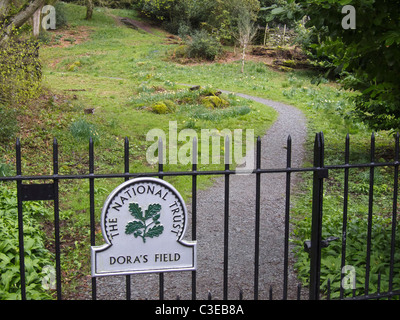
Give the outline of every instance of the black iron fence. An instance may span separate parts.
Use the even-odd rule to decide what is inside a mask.
[[[399,157],[399,134],[395,139],[395,153],[393,162],[375,162],[375,139],[373,134],[371,140],[370,163],[350,164],[350,150],[349,135],[346,139],[345,162],[339,165],[325,165],[324,138],[322,133],[318,133],[315,138],[314,151],[314,163],[312,167],[292,168],[292,149],[290,135],[287,141],[287,156],[285,168],[261,168],[261,139],[258,138],[256,148],[256,166],[250,174],[255,175],[255,212],[253,268],[254,276],[253,297],[256,301],[259,297],[260,251],[265,249],[260,247],[261,189],[261,176],[270,173],[281,173],[286,175],[285,205],[284,222],[285,226],[283,276],[282,286],[283,300],[288,298],[289,245],[291,194],[291,182],[292,174],[300,172],[313,172],[312,213],[311,239],[304,243],[305,249],[310,254],[310,274],[308,286],[308,298],[314,300],[330,297],[330,280],[325,292],[321,296],[321,258],[322,248],[327,246],[332,239],[322,239],[324,184],[331,170],[340,170],[344,172],[343,216],[341,267],[346,265],[346,243],[348,212],[349,182],[349,170],[357,168],[369,168],[369,173],[367,255],[365,269],[364,295],[358,296],[354,295],[349,299],[365,299],[392,298],[400,295],[400,287],[394,287],[394,279],[400,276],[396,271],[395,264],[399,262],[399,242],[396,238],[397,225]],[[26,284],[24,244],[23,201],[54,200],[54,225],[56,288],[57,298],[62,300],[62,275],[60,253],[59,182],[63,180],[89,180],[90,222],[90,238],[91,246],[95,246],[96,219],[95,214],[95,179],[118,178],[127,180],[138,177],[158,177],[162,179],[168,176],[188,176],[192,178],[191,217],[191,236],[194,241],[197,237],[197,189],[199,176],[224,176],[224,214],[223,295],[223,299],[228,299],[229,281],[228,273],[229,259],[229,212],[230,176],[238,173],[225,163],[225,170],[204,171],[197,168],[197,161],[193,161],[192,170],[181,172],[165,172],[163,164],[159,164],[157,172],[147,173],[131,173],[129,163],[129,142],[126,137],[124,149],[124,172],[117,174],[96,174],[94,168],[94,145],[91,138],[89,144],[89,174],[60,175],[58,168],[58,144],[55,138],[53,144],[53,175],[27,176],[22,174],[21,155],[21,145],[18,139],[16,145],[16,176],[0,177],[0,181],[16,182],[18,201],[19,248],[21,298],[26,300]],[[380,292],[380,275],[378,275],[378,290],[372,293],[369,287],[369,281],[371,274],[371,247],[373,240],[371,231],[373,226],[374,174],[377,167],[394,167],[392,210],[391,224],[390,263],[388,272],[389,284],[387,292]],[[159,298],[164,300],[164,273],[159,273]],[[196,299],[197,286],[196,271],[192,271],[192,299]],[[126,277],[126,298],[131,299],[131,275]],[[97,278],[92,277],[92,298],[97,299]],[[27,181],[49,181],[53,183],[27,183]],[[297,290],[297,299],[301,297],[301,285]],[[269,299],[273,297],[272,288],[269,288]],[[239,291],[238,298],[243,298],[243,292]],[[342,287],[340,298],[345,298]],[[213,298],[210,291],[208,298]]]

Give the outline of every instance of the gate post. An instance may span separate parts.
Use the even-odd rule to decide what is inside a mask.
[[[309,300],[319,300],[320,280],[321,249],[322,231],[322,222],[323,200],[323,179],[328,177],[328,169],[324,168],[324,137],[322,132],[316,134],[314,149],[314,161],[313,186],[312,215],[311,238],[310,263],[310,281]]]

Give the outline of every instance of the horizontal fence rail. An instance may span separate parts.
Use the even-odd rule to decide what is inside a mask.
[[[344,295],[343,287],[340,291],[340,299],[371,299],[390,298],[400,295],[400,289],[394,287],[393,279],[400,276],[395,273],[396,244],[398,196],[399,163],[399,134],[395,135],[394,162],[375,162],[375,137],[373,133],[371,139],[370,162],[356,164],[350,163],[350,138],[348,134],[345,143],[344,164],[325,165],[324,157],[325,151],[324,137],[322,133],[317,133],[314,144],[314,162],[312,167],[292,167],[292,143],[290,135],[287,140],[286,168],[261,168],[261,138],[257,139],[255,154],[255,168],[247,174],[255,175],[254,250],[253,270],[254,274],[253,293],[254,300],[259,299],[260,285],[260,251],[264,249],[260,245],[261,195],[263,191],[261,187],[261,176],[265,174],[280,173],[285,174],[286,183],[285,196],[284,223],[285,227],[282,288],[282,299],[288,299],[289,237],[290,228],[291,184],[292,174],[308,172],[313,173],[312,215],[311,238],[307,243],[307,249],[310,255],[309,299],[321,299],[321,255],[326,243],[322,238],[324,199],[324,182],[329,176],[329,171],[338,170],[344,173],[343,211],[341,262],[342,269],[346,264],[346,245],[347,225],[349,217],[349,174],[352,169],[369,169],[367,252],[364,287],[365,295],[348,297]],[[236,170],[231,169],[229,162],[229,142],[226,138],[225,153],[225,170],[198,170],[197,159],[197,140],[193,141],[193,151],[192,171],[164,171],[162,148],[160,147],[158,172],[130,173],[129,158],[129,141],[126,137],[124,147],[124,173],[95,174],[93,139],[89,140],[89,165],[87,174],[77,174],[59,175],[58,142],[54,138],[53,145],[53,174],[36,176],[22,175],[21,144],[19,138],[16,143],[16,176],[0,177],[1,182],[16,182],[18,201],[18,219],[21,298],[26,300],[26,283],[24,246],[23,201],[48,200],[54,201],[54,237],[57,299],[62,299],[59,201],[59,182],[63,180],[89,180],[89,188],[90,246],[95,246],[96,219],[95,214],[95,183],[97,179],[121,178],[126,180],[139,177],[157,177],[161,179],[171,176],[188,176],[192,177],[191,204],[191,240],[197,240],[197,222],[199,213],[197,209],[198,195],[197,189],[199,176],[222,176],[224,181],[223,240],[223,299],[228,299],[229,283],[228,272],[229,268],[230,176],[237,174]],[[378,284],[378,292],[370,292],[371,264],[371,248],[373,240],[371,231],[373,226],[374,180],[375,169],[380,167],[393,167],[393,200],[392,204],[389,283],[388,292],[380,292],[380,274]],[[192,300],[197,299],[197,271],[191,271]],[[164,299],[164,273],[159,273],[159,298]],[[126,299],[131,299],[131,276],[126,275]],[[97,299],[97,278],[92,277],[92,299]],[[327,289],[323,297],[330,299],[332,282],[328,281]],[[297,285],[297,299],[300,299],[302,287]],[[24,184],[26,181],[45,181],[45,183]],[[273,288],[269,287],[269,299],[273,299]],[[239,288],[238,298],[243,299],[243,291]],[[211,289],[208,293],[208,298],[212,300],[213,294]],[[344,280],[342,274],[340,280]]]

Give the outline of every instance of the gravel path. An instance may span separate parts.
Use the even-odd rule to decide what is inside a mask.
[[[255,191],[255,175],[230,175],[229,253],[228,299],[239,299],[239,289],[243,290],[243,299],[253,299],[254,267]],[[198,261],[197,272],[197,299],[207,299],[207,295],[210,290],[213,299],[223,299],[223,273],[224,177],[217,177],[212,187],[198,192],[197,203],[197,244]],[[284,230],[285,200],[285,173],[268,174],[261,175],[261,200],[259,294],[259,299],[269,299],[269,286],[273,286],[273,299],[281,299],[283,282]],[[279,113],[279,117],[262,139],[262,147],[261,168],[286,168],[286,146],[288,135],[292,137],[292,167],[301,167],[304,154],[304,145],[306,138],[306,120],[302,112],[292,106],[261,98],[241,94],[237,95],[272,107]],[[191,272],[164,273],[165,299],[176,299],[177,295],[182,299],[191,299]],[[147,274],[131,276],[132,299],[158,299],[159,274]],[[98,299],[125,299],[125,276],[98,278],[97,293]],[[296,299],[297,280],[292,267],[293,257],[289,255],[289,264],[288,299]],[[185,239],[191,239],[189,221]],[[297,183],[296,174],[292,174],[292,187]],[[190,218],[191,204],[187,204]]]

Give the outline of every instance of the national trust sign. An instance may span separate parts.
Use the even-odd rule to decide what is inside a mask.
[[[185,204],[181,196],[172,185],[162,180],[153,178],[136,178],[128,181],[120,185],[110,194],[105,203],[102,211],[101,222],[102,232],[106,245],[91,247],[92,276],[122,275],[140,273],[162,272],[192,270],[196,270],[196,242],[182,240],[185,233],[187,218],[187,212]]]

